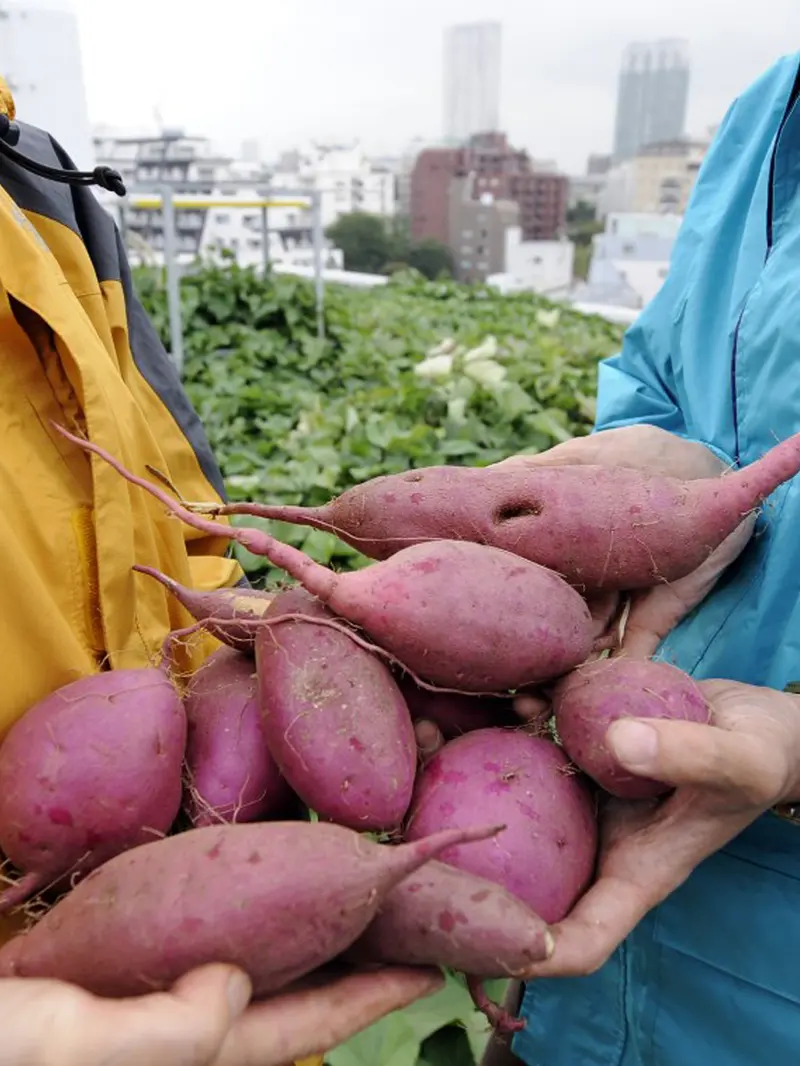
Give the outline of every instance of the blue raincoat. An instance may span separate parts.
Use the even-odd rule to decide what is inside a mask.
[[[750,464],[775,443],[800,429],[800,105],[798,101],[798,54],[781,60],[731,106],[702,168],[663,289],[628,332],[621,353],[604,364],[600,374],[598,429],[646,422],[709,446],[730,463]],[[522,1006],[528,1027],[515,1038],[514,1050],[528,1066],[792,1066],[800,1065],[800,828],[769,813],[705,863],[663,904],[649,915],[598,973],[586,978],[530,982]],[[660,654],[700,678],[726,678],[779,689],[800,677],[800,477],[771,496],[754,541],[705,602],[670,635]]]

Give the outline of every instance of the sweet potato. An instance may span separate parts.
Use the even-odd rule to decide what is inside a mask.
[[[639,799],[659,796],[670,790],[667,784],[631,774],[619,765],[605,745],[605,735],[610,725],[619,718],[628,717],[676,719],[702,723],[710,722],[711,714],[709,706],[697,684],[682,670],[663,662],[612,657],[588,663],[561,680],[555,687],[552,695],[556,729],[564,748],[574,762],[606,791],[620,798]]]
[[[336,629],[293,618],[262,629],[257,638],[256,657],[264,733],[271,755],[298,796],[321,817],[358,830],[389,830],[399,827],[410,803],[416,768],[417,754],[412,721],[400,690],[386,664]],[[334,617],[328,609],[301,587],[279,593],[265,616],[270,619],[299,614],[309,619]]]
[[[330,531],[372,558],[383,559],[411,545],[438,539],[467,539],[504,548],[562,574],[571,584],[590,590],[639,588],[676,580],[694,570],[774,489],[800,472],[800,437],[799,433],[778,444],[755,463],[727,476],[686,482],[633,469],[574,465],[513,468],[432,467],[378,478],[352,488],[323,507],[310,508],[242,503],[203,506],[208,514],[250,514]]]
[[[249,822],[287,814],[294,794],[269,753],[261,718],[255,664],[252,659],[229,648],[222,648],[212,654],[190,680],[184,702],[189,726],[186,755],[187,781],[184,798],[184,808],[192,824],[197,827],[225,822]]]
[[[500,840],[488,840],[469,849],[455,846],[441,853],[441,861],[501,885],[549,923],[563,919],[592,879],[597,847],[597,827],[594,800],[584,779],[573,771],[564,752],[550,740],[529,735],[520,730],[488,729],[472,732],[447,743],[426,765],[418,776],[405,834],[407,840],[420,840],[433,831],[473,824],[476,813],[507,826]]]
[[[356,963],[378,963],[400,965],[434,965],[458,970],[467,975],[468,988],[475,1005],[498,1030],[511,1031],[525,1027],[489,999],[482,982],[490,978],[525,977],[534,965],[549,958],[554,948],[554,940],[544,921],[517,898],[497,884],[434,860],[403,880],[388,893],[377,914],[361,937],[346,953],[346,958]]]
[[[549,957],[553,949],[553,940],[544,921],[520,900],[495,883],[442,862],[432,861],[399,883],[386,895],[377,914],[360,938],[345,955],[354,962],[441,966],[488,979],[524,976],[533,965]]]
[[[18,905],[44,889],[80,877],[118,853],[166,834],[179,812],[182,789],[182,771],[187,729],[183,704],[165,672],[156,668],[111,671],[85,677],[67,685],[35,705],[13,726],[0,747],[0,850],[25,875],[0,896],[0,913]]]
[[[401,666],[430,684],[463,692],[496,693],[523,688],[557,678],[587,659],[595,644],[593,619],[583,598],[554,572],[506,551],[465,541],[440,541],[408,547],[391,558],[358,571],[338,574],[309,559],[304,553],[256,529],[236,528],[200,517],[172,498],[165,490],[132,473],[98,445],[82,440],[59,427],[59,432],[76,445],[100,457],[134,485],[141,486],[194,529],[234,541],[286,571],[341,618],[357,625]]]
[[[185,608],[197,621],[205,623],[204,629],[221,642],[236,650],[247,652],[253,649],[257,629],[255,624],[264,616],[273,598],[272,594],[259,590],[243,588],[226,588],[207,591],[198,591],[190,589],[153,567],[136,565],[133,569],[160,582]]]
[[[400,685],[413,721],[429,721],[434,723],[446,740],[476,729],[519,724],[511,699],[475,696],[449,692],[433,691],[420,687],[407,674],[400,678]]]
[[[454,840],[479,840],[499,830],[487,829],[440,835],[405,846],[378,845],[346,828],[320,823],[271,823],[198,828],[126,852],[102,866],[53,907],[32,929],[9,942],[0,952],[0,977],[59,978],[106,997],[134,996],[168,987],[192,968],[211,962],[226,962],[243,968],[252,978],[255,996],[262,997],[317,969],[346,950],[368,925],[387,891]]]

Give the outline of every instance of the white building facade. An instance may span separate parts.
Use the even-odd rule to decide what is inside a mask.
[[[488,277],[486,282],[504,293],[530,291],[556,300],[569,295],[573,280],[575,245],[569,240],[547,241],[523,241],[520,226],[512,226],[507,229],[505,237],[505,268],[503,273]]]
[[[294,167],[290,170],[278,170],[273,175],[273,184],[277,187],[289,187],[320,191],[321,197],[323,226],[327,228],[343,215],[359,212],[391,217],[397,213],[397,176],[394,168],[372,162],[356,142],[348,145],[315,144],[295,154]]]
[[[160,205],[161,187],[168,186],[173,193],[176,259],[183,266],[200,259],[215,260],[227,254],[241,266],[261,268],[267,264],[307,268],[314,264],[313,217],[309,198],[301,194],[290,196],[274,195],[269,191],[280,183],[259,161],[233,160],[217,152],[207,138],[190,137],[180,130],[165,130],[159,133],[138,133],[104,129],[94,133],[97,159],[120,170],[130,193],[124,200],[100,190],[95,194],[120,224],[133,263],[163,264],[166,248],[163,211]],[[342,252],[325,244],[322,263],[333,270],[342,267]],[[265,208],[258,202],[273,199],[278,202]],[[298,176],[293,175],[292,188],[297,188]]]
[[[594,238],[593,254],[586,283],[578,286],[572,293],[575,300],[640,310],[650,302],[661,288],[668,274],[673,247],[683,220],[679,215],[627,213],[608,215],[604,232]]]

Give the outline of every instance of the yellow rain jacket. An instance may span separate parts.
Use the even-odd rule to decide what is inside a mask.
[[[134,562],[156,566],[184,584],[208,590],[241,582],[241,570],[227,555],[227,541],[198,534],[165,515],[163,506],[52,431],[53,420],[105,447],[133,470],[147,476],[147,466],[161,470],[186,499],[220,500],[224,487],[202,427],[157,336],[132,289],[129,266],[114,223],[89,188],[54,182],[0,156],[0,623],[0,739],[27,709],[65,683],[102,670],[144,666],[157,661],[165,634],[194,620],[157,583],[132,572]],[[43,131],[22,124],[17,152],[45,166],[72,166],[61,147]],[[188,644],[181,668],[189,676],[217,644],[199,639]],[[14,100],[0,78],[0,113],[14,119]],[[13,922],[0,920],[0,943],[14,932]],[[323,1066],[322,1056],[294,1066]]]
[[[155,332],[132,291],[130,271],[113,222],[89,188],[55,183],[0,156],[0,603],[0,740],[27,708],[70,681],[104,669],[140,667],[157,661],[162,640],[170,629],[191,624],[191,619],[157,584],[131,572],[134,562],[153,564],[183,582],[206,589],[236,583],[242,576],[223,539],[208,539],[167,518],[163,508],[53,432],[53,420],[104,446],[139,473],[149,464],[164,472],[187,498],[220,498],[223,483],[201,426]],[[69,160],[45,132],[22,125],[17,151],[39,163],[60,168]],[[193,670],[214,645],[191,641],[182,668]],[[0,81],[0,113],[13,117],[13,100]]]
[[[243,577],[222,539],[210,539],[169,518],[153,499],[61,438],[50,426],[53,420],[104,446],[133,470],[146,476],[148,464],[166,475],[186,499],[220,500],[223,482],[200,423],[155,332],[133,292],[129,267],[114,223],[89,188],[56,183],[0,156],[0,619],[0,739],[27,708],[67,682],[104,669],[141,667],[155,662],[167,631],[193,621],[157,583],[131,572],[134,563],[154,565],[188,586],[209,589],[236,584]],[[22,124],[17,151],[43,166],[72,167],[62,148],[45,132]],[[215,645],[199,640],[190,644],[181,667],[191,673]],[[0,113],[14,119],[13,98],[0,78]],[[0,923],[0,942],[12,932],[12,922]],[[309,1060],[304,1066],[321,1066],[322,1058]]]

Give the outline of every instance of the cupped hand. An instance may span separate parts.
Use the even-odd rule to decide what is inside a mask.
[[[359,973],[298,987],[271,999],[251,1004],[251,987],[246,975],[223,964],[197,969],[177,983],[171,991],[127,1000],[105,1000],[61,982],[30,979],[0,979],[0,1006],[3,1016],[0,1066],[160,1066],[280,1066],[329,1050],[387,1014],[439,989],[444,979],[438,971],[398,968]]]
[[[665,800],[636,802],[608,799],[601,812],[601,838],[596,881],[564,921],[552,928],[556,946],[551,959],[532,969],[526,977],[575,976],[597,971],[646,914],[679,887],[702,861],[712,855],[773,806],[800,799],[800,697],[728,681],[701,682],[701,687],[713,710],[713,725],[661,720],[615,722],[608,731],[606,743],[627,770],[676,786]]]
[[[724,463],[705,445],[682,438],[654,426],[637,425],[602,431],[585,437],[574,438],[539,454],[515,456],[497,465],[591,465],[628,467],[683,480],[692,480],[724,475],[727,469]],[[622,650],[629,656],[650,657],[668,633],[707,596],[725,569],[733,563],[749,542],[755,523],[755,515],[751,515],[711,554],[698,570],[678,581],[635,592],[631,597],[624,628]],[[607,594],[589,603],[599,628],[616,623],[620,597],[614,594]]]
[[[741,555],[752,535],[757,516],[751,514],[708,558],[696,571],[677,581],[634,592],[628,599],[627,609],[622,613],[624,595],[612,591],[588,600],[598,637],[615,627],[623,635],[618,652],[639,658],[647,658],[653,655],[664,638],[708,595],[723,573]],[[602,431],[588,436],[573,438],[542,453],[513,456],[496,466],[586,465],[621,466],[685,480],[722,476],[728,468],[706,445],[684,439],[657,427],[643,424]],[[532,695],[519,696],[515,705],[520,718],[534,725],[548,714],[546,694],[542,698]],[[417,726],[417,739],[423,759],[428,758],[442,745],[443,739],[432,722],[419,722]]]

